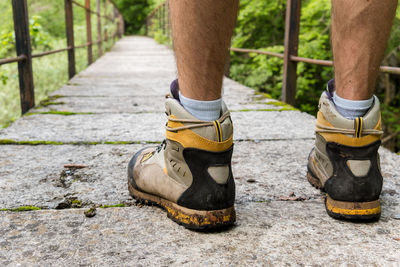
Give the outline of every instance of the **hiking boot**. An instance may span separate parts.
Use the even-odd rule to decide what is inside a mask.
[[[235,186],[231,168],[231,160],[233,148],[233,127],[229,112],[224,103],[222,108],[221,117],[217,120],[209,122],[199,120],[186,111],[180,103],[176,92],[172,91],[165,104],[168,121],[166,128],[166,138],[159,146],[146,148],[137,152],[131,160],[128,167],[128,186],[130,194],[136,199],[145,203],[158,205],[166,210],[168,217],[187,228],[194,229],[206,229],[232,225],[235,221],[234,201],[235,197]]]
[[[328,213],[332,218],[355,220],[378,220],[382,211],[379,198],[381,192],[383,179],[381,174],[378,150],[381,143],[380,138],[382,134],[379,99],[374,95],[374,102],[367,114],[352,120],[341,116],[336,109],[332,99],[334,84],[332,80],[328,85],[328,89],[322,95],[320,99],[316,127],[316,139],[315,146],[309,156],[307,178],[310,183],[326,192],[325,206]]]

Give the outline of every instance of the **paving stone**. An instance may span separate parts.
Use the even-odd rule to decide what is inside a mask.
[[[110,114],[76,115],[69,116],[48,114],[40,114],[23,117],[14,123],[9,127],[0,131],[0,139],[10,139],[20,141],[31,140],[61,141],[59,142],[88,142],[95,141],[99,142],[108,141],[159,141],[164,139],[166,118],[165,114],[159,113],[144,113],[142,114]],[[315,119],[311,116],[307,114],[294,111],[277,112],[271,111],[251,111],[249,112],[232,112],[232,117],[235,129],[234,136],[234,140],[293,139],[308,139],[313,138]]]
[[[400,264],[400,220],[391,220],[368,224],[357,224],[338,221],[328,217],[320,203],[310,203],[274,201],[270,203],[245,203],[237,206],[238,221],[235,227],[222,232],[208,233],[189,231],[169,220],[158,207],[140,207],[97,209],[97,215],[91,218],[84,217],[82,208],[58,211],[53,210],[18,213],[3,212],[0,221],[0,265],[58,265],[155,266],[207,265],[222,266],[306,265],[311,266],[341,265],[368,266],[394,266]]]
[[[143,91],[143,95],[127,96],[106,96],[108,88],[104,88],[100,93],[98,89],[91,91],[99,96],[68,96],[61,97],[56,93],[52,94],[58,97],[45,106],[39,105],[30,112],[62,111],[83,113],[81,112],[102,113],[142,113],[151,112],[163,114],[165,111],[165,94],[158,94],[154,92],[154,95],[148,95],[152,90]],[[266,100],[260,101],[256,100],[254,95],[245,96],[245,98],[233,95],[223,98],[232,112],[243,111],[253,111],[278,110],[285,109],[287,106],[279,106],[280,102],[273,100]],[[75,89],[66,89],[72,91],[77,94],[81,93],[83,88],[72,87]],[[122,94],[130,89],[121,87],[118,91]],[[141,93],[132,89],[132,92]],[[87,94],[89,90],[83,90]]]
[[[168,89],[161,92],[161,89],[157,88],[169,88],[169,82],[155,82],[151,84],[141,84],[137,83],[125,84],[126,83],[119,84],[113,83],[108,85],[104,83],[96,84],[74,85],[70,85],[64,86],[58,90],[50,94],[50,96],[62,96],[66,97],[70,96],[77,97],[143,97],[158,97],[163,96],[168,93]]]
[[[126,169],[129,161],[133,154],[146,145],[103,145],[79,146],[69,145],[51,146],[47,145],[31,146],[3,145],[0,157],[0,208],[14,208],[22,206],[36,206],[50,208],[54,208],[68,200],[76,198],[86,207],[92,204],[111,205],[133,202],[127,191],[126,180]],[[236,142],[235,146],[232,165],[236,184],[236,203],[258,202],[279,200],[281,196],[287,197],[293,193],[309,201],[318,201],[322,204],[323,196],[320,191],[310,186],[305,177],[306,171],[307,156],[313,145],[313,140],[303,140],[292,141]],[[400,175],[399,156],[382,149],[381,153],[383,174],[385,180],[382,198],[383,204],[383,217],[389,218],[400,212],[396,210],[400,203]],[[68,173],[68,169],[64,168],[64,164],[86,164],[86,168],[76,170]]]
[[[84,97],[80,96],[74,97],[63,97],[53,101],[55,104],[44,106],[40,106],[32,110],[31,112],[38,112],[61,111],[83,113],[87,112],[98,113],[146,113],[150,112],[157,113],[161,115],[164,114],[165,108],[164,109],[165,96],[159,95],[149,96],[145,96],[141,96],[107,97]],[[149,103],[153,103],[150,106]]]

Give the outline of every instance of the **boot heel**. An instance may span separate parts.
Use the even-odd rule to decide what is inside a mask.
[[[234,206],[228,208],[217,210],[198,210],[186,208],[163,198],[137,190],[128,181],[128,188],[131,195],[134,198],[142,204],[159,206],[160,207],[167,211],[167,217],[188,229],[203,230],[221,228],[232,226],[236,220],[236,214]]]
[[[326,209],[329,215],[334,218],[338,219],[361,220],[379,220],[381,213],[381,205],[379,199],[374,201],[366,202],[348,202],[333,200],[328,194],[325,203]]]
[[[307,179],[312,186],[318,189],[323,190],[323,187],[319,179],[315,177],[312,173],[313,172],[308,171],[307,174]]]

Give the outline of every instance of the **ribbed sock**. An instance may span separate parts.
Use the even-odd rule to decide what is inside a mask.
[[[366,100],[357,100],[357,101],[345,99],[340,97],[334,91],[333,100],[333,101],[336,106],[337,111],[343,116],[348,119],[354,119],[358,117],[362,117],[365,115],[372,105],[374,99],[372,96],[370,99]]]
[[[210,121],[217,120],[220,116],[222,105],[222,98],[216,99],[218,100],[206,101],[201,101],[188,98],[184,96],[179,92],[179,98],[182,105],[185,109],[195,117],[200,120],[206,121]]]

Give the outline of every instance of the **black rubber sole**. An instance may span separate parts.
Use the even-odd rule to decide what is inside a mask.
[[[379,220],[381,213],[381,208],[379,200],[368,202],[346,202],[333,200],[328,194],[326,194],[325,203],[325,207],[327,212],[329,216],[335,219],[348,221],[359,222],[370,222]],[[312,186],[324,192],[324,189],[319,179],[308,169],[307,175],[307,179]]]

